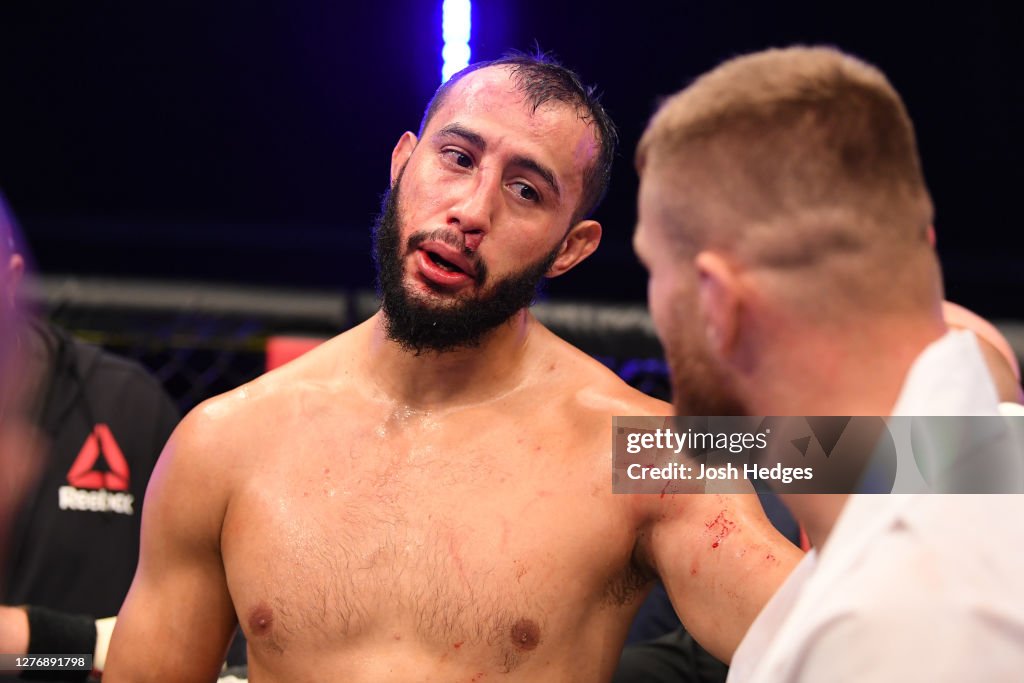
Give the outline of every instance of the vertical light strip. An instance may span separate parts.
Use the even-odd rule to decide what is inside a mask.
[[[442,6],[442,35],[443,39],[442,58],[442,83],[447,81],[453,74],[469,65],[471,53],[469,42],[471,34],[471,0],[444,0]]]

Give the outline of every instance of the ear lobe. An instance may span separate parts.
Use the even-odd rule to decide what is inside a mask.
[[[733,265],[716,253],[710,252],[702,252],[695,258],[695,265],[697,269],[700,307],[705,326],[705,333],[710,348],[722,357],[728,357],[733,351],[737,342],[741,298],[740,283]]]
[[[416,135],[407,130],[399,139],[394,148],[392,153],[390,175],[391,186],[393,187],[409,159],[418,142]]]
[[[599,245],[602,234],[602,226],[594,220],[585,220],[579,222],[571,228],[564,238],[558,255],[545,275],[550,278],[559,276],[570,270],[591,255]]]

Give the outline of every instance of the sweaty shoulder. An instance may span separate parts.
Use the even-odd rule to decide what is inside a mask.
[[[547,363],[551,381],[566,392],[571,408],[605,418],[616,415],[672,415],[672,409],[670,404],[650,396],[630,386],[611,370],[584,352],[561,339],[545,328],[542,329],[550,359]]]
[[[342,409],[346,403],[359,401],[355,389],[352,343],[353,331],[330,339],[298,358],[232,390],[211,398],[194,408],[179,425],[174,440],[191,450],[214,454],[217,459],[231,460],[242,458],[251,464],[277,434],[287,433],[286,427],[309,419],[310,415],[328,409],[335,410]]]

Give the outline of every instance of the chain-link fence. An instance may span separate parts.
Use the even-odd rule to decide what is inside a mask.
[[[185,411],[209,397],[238,386],[264,372],[266,341],[274,336],[296,335],[328,338],[370,317],[377,309],[377,300],[371,291],[340,292],[307,291],[193,283],[75,278],[71,276],[48,276],[33,281],[28,288],[30,299],[56,322],[78,336],[127,357],[134,358],[154,372]],[[647,310],[639,305],[540,302],[533,309],[538,318],[560,336],[607,365],[631,385],[657,398],[668,399],[671,394],[667,368]],[[996,323],[1020,357],[1024,357],[1024,322],[1001,321]]]
[[[377,309],[377,300],[370,291],[336,293],[188,283],[77,278],[72,276],[48,276],[37,279],[28,286],[30,300],[45,315],[75,335],[144,364],[162,381],[184,412],[208,397],[227,391],[263,373],[267,339],[285,334],[328,338],[370,317]],[[537,316],[557,334],[602,361],[632,385],[655,397],[669,398],[668,372],[648,315],[642,306],[556,303],[538,303],[534,309]]]

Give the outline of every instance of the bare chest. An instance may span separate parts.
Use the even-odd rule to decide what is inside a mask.
[[[630,563],[634,537],[628,514],[610,494],[610,471],[595,444],[578,444],[571,451],[561,436],[527,431],[499,433],[472,425],[403,424],[399,421],[357,425],[343,435],[311,432],[286,445],[270,443],[230,505],[221,542],[229,585],[243,629],[257,646],[283,650],[296,643],[342,649],[370,641],[410,641],[439,650],[486,651],[500,669],[511,670],[538,648],[553,643],[594,612],[626,611],[645,583]]]

